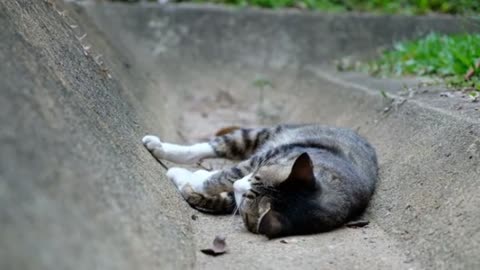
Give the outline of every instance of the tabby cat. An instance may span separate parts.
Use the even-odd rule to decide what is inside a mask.
[[[367,205],[374,190],[377,177],[377,161],[375,152],[368,142],[351,130],[317,125],[281,125],[268,128],[240,128],[229,133],[215,137],[210,141],[186,146],[161,142],[157,136],[144,136],[143,143],[156,159],[165,159],[176,163],[193,164],[205,158],[224,158],[241,161],[235,166],[217,171],[201,170],[194,172],[181,168],[170,168],[166,176],[174,182],[188,203],[194,208],[211,213],[231,213],[237,208],[248,230],[254,233],[263,234],[270,238],[295,234],[308,234],[330,230],[340,226],[363,211]]]

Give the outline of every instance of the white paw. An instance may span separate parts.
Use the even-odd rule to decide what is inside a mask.
[[[209,178],[212,175],[217,173],[218,171],[219,170],[212,171],[202,170],[198,170],[193,173],[196,177],[197,176],[201,178],[204,178],[205,180]]]
[[[211,157],[215,157],[215,153],[211,145],[207,143],[200,143],[188,146],[169,143],[161,142],[157,136],[148,135],[143,137],[142,141],[145,147],[158,159],[164,159],[172,162],[186,164],[193,164],[204,158]]]
[[[211,172],[200,170],[193,173],[188,170],[182,168],[172,167],[167,172],[167,177],[172,181],[173,181],[179,190],[182,190],[187,184],[190,185],[193,191],[201,193],[204,191],[203,183],[215,172]]]
[[[151,151],[156,147],[158,146],[161,147],[161,143],[160,139],[156,136],[151,135],[147,135],[143,137],[142,140],[143,143],[146,148]]]
[[[142,141],[144,145],[156,158],[161,159],[165,158],[166,155],[164,149],[160,140],[157,136],[149,135],[143,137]]]

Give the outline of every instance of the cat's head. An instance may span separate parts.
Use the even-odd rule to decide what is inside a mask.
[[[312,210],[312,200],[319,191],[315,178],[312,161],[307,153],[303,153],[295,159],[289,161],[289,164],[281,164],[263,165],[253,174],[238,181],[234,184],[235,195],[240,214],[248,230],[255,233],[263,234],[270,238],[286,235],[301,233],[304,228],[308,226],[307,222],[312,220],[308,218]]]

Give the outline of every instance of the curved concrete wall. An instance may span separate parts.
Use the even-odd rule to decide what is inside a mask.
[[[113,4],[103,5],[85,5],[91,17],[105,32],[113,40],[121,40],[127,44],[137,47],[145,47],[150,55],[158,58],[157,62],[174,59],[185,62],[198,62],[222,65],[229,64],[273,68],[297,68],[307,65],[323,64],[337,58],[352,55],[360,57],[369,56],[377,52],[379,48],[391,46],[395,42],[424,35],[429,32],[452,33],[479,31],[480,22],[472,18],[458,18],[450,16],[430,16],[423,17],[391,15],[351,14],[335,14],[312,12],[303,12],[295,10],[279,10],[273,11],[257,9],[229,8],[218,6],[185,4],[160,6],[154,3],[143,3],[136,5]]]
[[[79,39],[80,35],[69,27],[74,23],[56,11],[62,11],[59,5],[53,6],[45,1],[9,0],[0,2],[0,199],[0,269],[183,269],[192,267],[194,258],[189,217],[183,214],[187,208],[174,189],[163,176],[163,172],[150,157],[139,141],[148,126],[158,133],[169,134],[169,118],[165,111],[168,105],[152,107],[149,103],[149,90],[156,95],[162,95],[149,80],[135,75],[140,72],[125,64],[124,59],[112,49],[107,49],[111,79],[95,61],[96,52],[91,48],[87,54]],[[92,31],[90,40],[95,39],[97,47],[108,44]]]

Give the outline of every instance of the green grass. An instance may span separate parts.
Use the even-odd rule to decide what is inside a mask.
[[[400,76],[408,75],[440,77],[446,79],[449,84],[453,86],[470,86],[480,90],[480,58],[480,35],[442,35],[431,33],[425,37],[415,41],[403,42],[395,44],[392,50],[385,52],[379,59],[360,66],[360,69],[365,69],[373,75]],[[470,69],[473,69],[474,73],[469,80],[465,80],[465,76]]]
[[[480,1],[476,0],[386,0],[297,0],[194,0],[197,2],[211,2],[247,6],[257,6],[267,8],[293,7],[334,12],[351,11],[404,14],[424,14],[434,12],[455,14],[476,13],[480,12]]]
[[[463,14],[476,14],[480,13],[480,0],[187,0],[185,2],[204,2],[224,4],[239,6],[253,6],[265,8],[285,8],[291,7],[304,9],[319,10],[333,12],[353,11],[398,14],[423,14],[435,12],[436,13]],[[113,1],[136,2],[139,0],[110,0]],[[184,2],[185,0],[172,0],[170,2]]]

